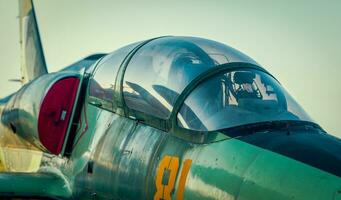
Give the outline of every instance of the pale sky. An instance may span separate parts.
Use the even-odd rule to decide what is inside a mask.
[[[341,138],[341,73],[341,1],[337,0],[281,0],[187,0],[170,1],[163,0],[127,1],[105,0],[55,0],[43,1],[35,1],[37,18],[46,59],[49,71],[56,71],[90,54],[98,52],[110,52],[129,43],[164,35],[181,35],[202,37],[215,40],[229,45],[243,52],[254,59],[274,75],[318,124],[322,126],[326,131]],[[18,10],[17,0],[0,0],[0,70],[0,97],[4,97],[20,87],[18,83],[9,82],[6,80],[20,77],[19,27],[17,18]]]

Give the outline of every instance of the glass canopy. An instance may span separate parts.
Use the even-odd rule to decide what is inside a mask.
[[[140,48],[134,55],[128,65],[125,74],[123,84],[123,94],[126,105],[131,109],[136,110],[161,119],[168,119],[172,111],[174,105],[178,97],[189,83],[200,74],[211,68],[225,63],[234,62],[240,62],[255,63],[253,60],[240,52],[226,45],[213,41],[199,38],[187,37],[164,37],[149,42]]]
[[[220,73],[212,77],[198,85],[187,98],[183,104],[177,116],[179,126],[188,129],[202,131],[210,131],[222,129],[249,124],[262,122],[287,120],[300,121],[313,121],[295,101],[273,77],[261,71],[250,69],[244,69],[233,71]]]

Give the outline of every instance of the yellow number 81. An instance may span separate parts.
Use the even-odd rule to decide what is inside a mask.
[[[154,200],[159,200],[161,199],[166,200],[170,200],[171,198],[171,192],[172,192],[174,188],[175,182],[179,167],[179,158],[174,156],[165,156],[161,161],[159,164],[157,172],[156,181],[155,179],[156,186],[156,190],[157,190],[154,196]],[[186,181],[192,160],[188,159],[186,159],[183,165],[176,195],[176,200],[182,200],[183,198],[183,194]],[[163,184],[163,178],[167,169],[168,173],[169,171],[169,176],[167,184]]]

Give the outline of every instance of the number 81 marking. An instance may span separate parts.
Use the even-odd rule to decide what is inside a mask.
[[[161,200],[159,199],[170,200],[171,198],[171,192],[173,191],[177,174],[178,174],[179,164],[179,158],[174,156],[165,156],[160,162],[158,167],[156,179],[155,183],[156,185],[156,190],[157,190],[154,196],[154,200]],[[176,200],[182,200],[183,198],[183,194],[186,181],[192,160],[188,159],[186,159],[183,165],[176,195]],[[169,176],[167,184],[163,185],[163,179],[166,169],[169,173]]]

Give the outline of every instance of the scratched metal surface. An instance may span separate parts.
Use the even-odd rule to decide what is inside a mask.
[[[212,144],[204,145],[193,149],[188,156],[193,158],[193,162],[187,179],[184,199],[241,199],[245,200],[254,199],[277,199],[281,200],[296,199],[332,199],[336,191],[340,188],[341,182],[340,178],[312,167],[286,157],[262,149],[235,139],[232,139]],[[196,154],[196,157],[191,157]]]
[[[0,174],[1,194],[12,190],[14,195],[20,191],[30,195],[30,190],[36,192],[42,191],[51,196],[68,199],[178,199],[189,199],[272,200],[340,200],[341,179],[337,176],[282,155],[256,146],[237,138],[221,137],[223,133],[212,136],[210,143],[202,144],[196,144],[179,135],[189,134],[180,130],[166,132],[125,115],[124,109],[120,111],[119,115],[92,104],[85,98],[84,104],[80,111],[81,113],[72,150],[70,157],[57,156],[40,161],[47,165],[38,169],[44,174],[21,174],[17,176],[10,174]],[[39,83],[45,83],[46,89],[55,77],[50,79],[45,77],[28,87],[23,89],[9,99],[9,102],[0,102],[2,115],[0,129],[1,136],[0,140],[1,144],[15,143],[19,141],[10,136],[13,132],[7,122],[16,121],[20,115],[20,125],[18,133],[23,137],[29,139],[33,144],[38,142],[36,129],[37,111],[36,107],[44,90],[39,90]],[[115,92],[117,96],[122,97],[119,83]],[[1,159],[0,170],[6,167],[3,161],[8,159]],[[121,67],[118,79],[123,80],[123,71]],[[12,183],[9,178],[17,177]],[[34,181],[28,187],[28,181]],[[23,100],[31,100],[31,104]],[[38,96],[34,91],[40,91]],[[25,160],[19,159],[18,163]],[[2,106],[7,103],[6,107]]]
[[[85,104],[82,115],[81,131],[77,135],[79,141],[74,150],[70,163],[76,176],[74,180],[75,197],[82,199],[179,199],[236,199],[240,200],[261,199],[270,200],[277,199],[281,200],[298,199],[333,199],[341,185],[340,178],[292,159],[238,140],[227,137],[220,137],[207,144],[194,144],[187,140],[178,138],[178,134],[189,134],[181,133],[165,132],[141,123],[137,120],[125,118],[122,112],[117,115],[109,111],[104,110],[95,105]],[[115,92],[120,96],[121,88],[117,87]],[[87,119],[87,129],[84,133],[84,123]],[[123,79],[123,74],[115,81],[119,82]],[[186,172],[185,163],[190,163]],[[120,71],[129,66],[123,65]]]
[[[314,200],[339,198],[336,192],[340,189],[341,183],[340,178],[289,158],[246,143],[236,139],[231,139],[209,144],[192,144],[157,129],[142,124],[138,124],[132,120],[117,116],[109,128],[105,129],[95,151],[91,155],[92,167],[91,171],[87,165],[74,181],[77,188],[76,197],[86,199],[92,198],[101,199],[154,199],[157,191],[157,184],[156,180],[162,159],[167,156],[180,158],[174,185],[171,191],[171,199],[175,199],[179,189],[179,184],[185,160],[192,160],[185,185],[183,199],[241,199],[245,200],[254,199],[277,199],[281,200],[298,199],[310,199]],[[169,174],[172,169],[163,172],[162,183],[166,187],[170,179]]]

